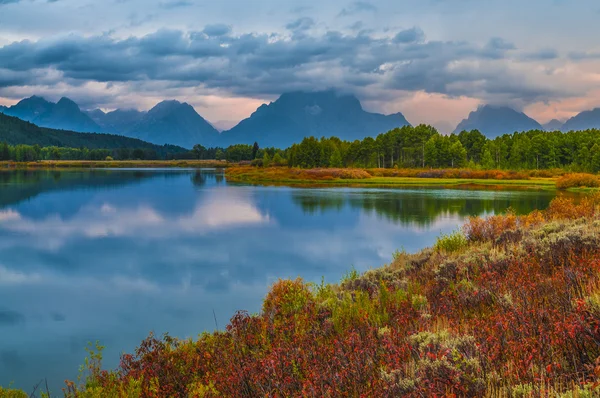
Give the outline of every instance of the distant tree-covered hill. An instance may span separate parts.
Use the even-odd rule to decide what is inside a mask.
[[[156,145],[141,140],[118,135],[90,133],[79,133],[71,131],[43,128],[26,121],[0,113],[0,142],[5,142],[11,145],[17,145],[21,144],[30,145],[50,146],[79,148],[84,147],[90,149],[109,149],[130,148],[155,150],[159,154],[163,156],[169,153],[175,154],[188,151],[181,147],[170,145]]]

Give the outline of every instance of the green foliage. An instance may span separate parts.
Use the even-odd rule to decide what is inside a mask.
[[[268,152],[265,151],[262,161],[262,166],[265,167],[269,167],[271,164],[271,159],[268,153]]]
[[[29,395],[22,391],[8,388],[9,389],[5,389],[1,387],[0,388],[0,398],[29,398]]]
[[[443,234],[439,237],[438,237],[434,246],[434,250],[439,251],[450,253],[458,251],[468,246],[468,241],[465,235],[460,231],[456,231],[450,234]]]

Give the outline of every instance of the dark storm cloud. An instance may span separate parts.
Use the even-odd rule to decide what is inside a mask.
[[[202,32],[208,36],[215,37],[225,36],[231,32],[231,27],[227,25],[223,24],[211,24],[213,25],[207,25]]]
[[[480,94],[482,78],[492,87],[511,87],[511,95],[537,99],[559,94],[534,88],[525,80],[518,86],[508,85],[503,79],[515,79],[502,70],[472,69],[463,65],[464,61],[489,61],[505,59],[516,49],[513,44],[496,37],[482,47],[464,42],[445,41],[425,41],[425,34],[417,27],[380,37],[365,31],[352,34],[330,31],[317,35],[306,34],[315,21],[302,18],[287,25],[294,33],[292,38],[271,34],[252,34],[232,35],[231,27],[224,25],[208,25],[201,31],[186,32],[164,29],[145,36],[116,39],[107,35],[84,37],[73,35],[58,38],[16,42],[0,48],[0,86],[39,84],[39,71],[54,71],[55,83],[66,81],[72,86],[90,81],[137,83],[160,82],[171,87],[193,87],[201,85],[208,88],[225,90],[234,94],[251,96],[274,95],[293,89],[311,90],[333,85],[340,85],[339,89],[353,89],[377,84],[408,91],[421,90],[453,96]],[[553,54],[539,53],[537,57],[548,57]]]
[[[399,43],[410,43],[423,41],[425,37],[424,32],[420,28],[414,27],[413,28],[401,31],[394,36],[394,42]]]

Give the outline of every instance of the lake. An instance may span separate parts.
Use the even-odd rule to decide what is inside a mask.
[[[74,379],[84,358],[86,343],[98,340],[105,345],[105,366],[116,367],[120,352],[133,350],[151,331],[189,338],[202,332],[224,327],[237,309],[258,312],[269,286],[279,278],[301,277],[312,282],[336,282],[353,267],[360,272],[389,262],[395,249],[414,251],[432,245],[438,235],[456,230],[468,215],[494,214],[510,207],[521,213],[547,206],[556,193],[549,191],[510,191],[431,189],[392,189],[259,187],[228,184],[220,170],[99,170],[91,171],[0,171],[0,386],[11,383],[30,392],[35,384],[45,377],[58,393],[65,378]]]

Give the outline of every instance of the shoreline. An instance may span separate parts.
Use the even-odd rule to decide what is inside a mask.
[[[400,173],[413,174],[412,176],[381,176],[369,174],[379,173],[386,174],[386,171],[355,169],[341,169],[347,171],[340,173],[335,169],[323,169],[303,170],[278,167],[276,168],[263,169],[241,166],[233,166],[224,171],[229,182],[269,186],[314,187],[329,187],[327,186],[396,188],[411,187],[430,187],[472,189],[483,188],[490,189],[517,189],[556,190],[556,178],[548,177],[532,177],[527,179],[521,178],[512,179],[443,177],[419,177],[413,176],[424,171],[401,168]],[[360,171],[356,178],[352,178],[352,174],[356,171]],[[433,170],[438,173],[441,170]]]
[[[238,165],[227,161],[207,160],[135,160],[89,161],[67,160],[63,161],[59,160],[49,160],[47,161],[19,162],[5,161],[0,163],[0,170],[4,169],[8,169],[12,170],[17,169],[49,170],[62,169],[95,169],[118,168],[220,168],[226,168]]]
[[[302,188],[349,187],[354,188],[421,188],[511,190],[547,190],[580,193],[598,192],[599,188],[578,186],[561,189],[557,188],[557,182],[560,178],[572,173],[562,170],[529,170],[523,171],[448,169],[371,169],[343,168],[301,169],[284,166],[263,168],[233,162],[212,160],[117,160],[102,161],[74,160],[47,160],[26,162],[0,161],[0,171],[21,170],[71,170],[116,169],[184,168],[193,169],[211,168],[225,170],[225,176],[228,182],[232,183],[269,186],[282,186]]]

